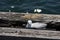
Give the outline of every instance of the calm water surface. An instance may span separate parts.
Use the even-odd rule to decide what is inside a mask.
[[[42,9],[42,13],[46,13],[50,14],[48,13],[53,14],[60,14],[60,0],[0,0],[0,11],[6,11],[11,10],[15,12],[27,12],[27,11],[31,13],[32,11],[33,13],[34,9],[39,8],[37,9]],[[16,7],[12,8],[11,7],[12,5]]]

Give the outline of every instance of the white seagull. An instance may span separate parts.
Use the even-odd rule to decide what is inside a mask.
[[[40,9],[35,9],[34,12],[38,12],[39,13],[43,11]]]
[[[37,23],[32,23],[32,20],[28,20],[28,22],[26,26],[26,28],[32,28],[41,29],[45,29],[47,25],[48,24],[43,23],[35,22]]]

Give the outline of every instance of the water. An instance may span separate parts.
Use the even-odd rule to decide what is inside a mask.
[[[45,13],[50,14],[48,13],[53,14],[60,14],[60,0],[0,0],[0,11],[5,11],[12,10],[14,12],[27,12],[27,11],[31,13],[35,11],[33,10],[37,8],[39,9],[42,9],[42,13]],[[11,7],[12,5],[16,7],[12,8]]]

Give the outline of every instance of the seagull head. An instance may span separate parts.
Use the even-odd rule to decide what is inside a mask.
[[[28,20],[28,24],[32,24],[32,20]]]

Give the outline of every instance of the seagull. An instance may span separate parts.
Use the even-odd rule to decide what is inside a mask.
[[[26,28],[32,28],[41,29],[45,29],[47,25],[48,24],[43,23],[35,22],[37,23],[32,23],[32,20],[28,20],[28,22],[26,26]]]
[[[39,13],[43,11],[40,9],[35,9],[34,12],[38,12]]]

